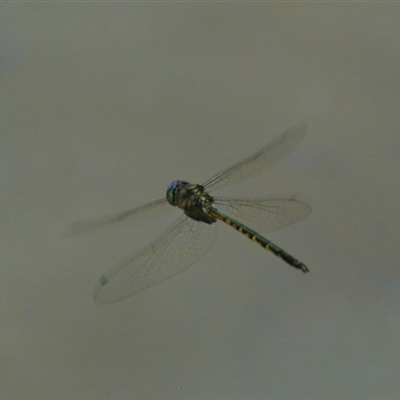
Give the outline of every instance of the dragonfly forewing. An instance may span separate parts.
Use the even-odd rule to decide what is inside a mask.
[[[139,217],[141,218],[153,216],[171,209],[165,198],[162,198],[155,201],[121,212],[97,218],[81,220],[73,223],[66,228],[66,236],[74,235],[104,227],[120,222],[129,220],[130,223],[136,222]]]
[[[304,137],[307,127],[307,122],[302,123],[290,128],[277,137],[257,152],[247,158],[215,175],[204,183],[203,186],[207,189],[213,188],[213,190],[235,183],[250,176],[275,163],[291,152],[300,142]]]

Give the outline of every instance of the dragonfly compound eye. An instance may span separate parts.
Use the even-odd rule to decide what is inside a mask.
[[[177,181],[173,181],[169,186],[166,193],[166,196],[168,203],[174,206],[178,205],[177,204],[176,199],[176,191],[178,187],[178,183]]]

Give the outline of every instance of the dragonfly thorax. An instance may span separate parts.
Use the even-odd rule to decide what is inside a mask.
[[[167,201],[172,205],[184,210],[185,214],[189,217],[197,221],[201,221],[210,224],[217,221],[207,213],[207,209],[213,205],[214,200],[212,196],[206,191],[202,185],[194,184],[184,181],[179,181],[179,180],[171,183],[167,190],[166,195]]]

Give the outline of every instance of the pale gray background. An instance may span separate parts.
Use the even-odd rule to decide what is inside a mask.
[[[400,5],[392,3],[57,3],[0,4],[1,136],[0,399],[38,398],[43,399],[222,399],[400,399],[400,254],[399,247]],[[312,272],[305,276],[227,227],[219,225],[217,241],[211,251],[185,273],[113,306],[96,306],[91,297],[92,285],[100,274],[114,261],[161,231],[168,221],[145,221],[136,227],[62,240],[63,227],[76,220],[119,211],[163,196],[170,181],[179,178],[201,183],[213,174],[257,150],[276,135],[305,118],[310,121],[305,141],[290,158],[246,183],[225,189],[224,194],[255,197],[296,193],[314,209],[308,220],[267,236],[306,263]]]

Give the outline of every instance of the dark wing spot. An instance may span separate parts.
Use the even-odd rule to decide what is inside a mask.
[[[99,279],[100,284],[101,286],[105,286],[108,282],[108,280],[106,276],[104,275],[102,275]]]

